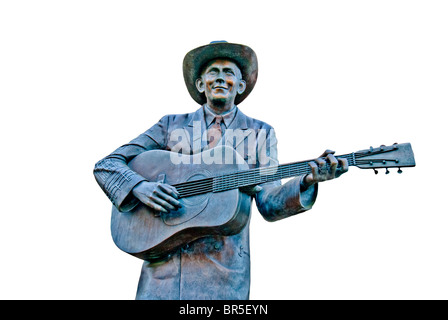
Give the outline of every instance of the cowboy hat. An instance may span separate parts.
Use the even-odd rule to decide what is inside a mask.
[[[237,105],[243,101],[251,92],[257,80],[258,68],[257,58],[255,52],[249,47],[241,44],[229,43],[225,41],[214,41],[207,45],[202,46],[192,50],[185,55],[183,62],[183,73],[185,82],[188,90],[191,96],[197,103],[202,104],[206,103],[205,95],[197,90],[195,82],[201,75],[202,68],[210,61],[218,58],[231,60],[238,66],[241,71],[243,80],[246,82],[246,88],[244,92],[236,97],[235,104]]]

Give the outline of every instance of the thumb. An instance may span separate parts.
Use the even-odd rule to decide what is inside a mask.
[[[241,187],[240,190],[242,192],[252,196],[253,195],[254,195],[262,190],[262,187],[257,185],[253,186],[249,186]]]

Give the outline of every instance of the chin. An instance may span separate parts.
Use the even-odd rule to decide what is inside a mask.
[[[217,106],[223,106],[227,103],[228,99],[226,98],[219,98],[217,97],[212,99],[213,104]]]

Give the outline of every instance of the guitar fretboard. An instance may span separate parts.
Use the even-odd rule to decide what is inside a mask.
[[[180,194],[180,197],[187,197],[212,192],[221,192],[246,186],[259,184],[298,176],[311,173],[311,169],[308,163],[313,160],[295,162],[276,166],[255,168],[198,180],[190,181],[174,185]],[[355,157],[354,153],[336,156],[337,159],[344,158],[348,160],[348,165],[351,166],[355,165]]]

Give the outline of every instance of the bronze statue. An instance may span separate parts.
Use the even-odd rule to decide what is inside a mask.
[[[247,46],[219,41],[192,50],[184,57],[183,70],[186,85],[191,97],[202,106],[193,113],[163,116],[155,125],[127,144],[120,147],[95,165],[94,173],[96,180],[114,205],[112,225],[115,229],[126,228],[133,231],[126,234],[118,232],[114,240],[129,248],[129,252],[144,259],[136,299],[248,299],[250,280],[249,222],[251,200],[254,199],[260,213],[267,221],[276,221],[311,209],[316,199],[318,183],[336,178],[348,171],[348,158],[334,156],[334,152],[329,150],[306,165],[310,169],[304,174],[296,173],[297,177],[282,185],[279,179],[285,176],[271,171],[278,166],[275,132],[269,124],[247,116],[240,110],[239,105],[251,92],[256,83],[258,67],[255,52]],[[148,243],[160,239],[150,250],[141,251],[132,238],[135,233]],[[189,168],[201,168],[185,178],[185,183],[169,183],[173,176],[184,176]],[[224,211],[244,212],[244,214],[231,216],[225,224],[221,221]],[[214,174],[223,175],[222,190],[209,177]],[[208,217],[193,227],[190,223],[207,212]],[[175,231],[166,237],[164,227]],[[233,166],[229,172],[225,168],[231,161]],[[263,180],[263,175],[277,178]],[[134,217],[141,217],[141,221],[136,224]],[[140,228],[148,222],[148,229]],[[243,171],[239,176],[234,170]],[[203,162],[211,167],[203,167]]]

